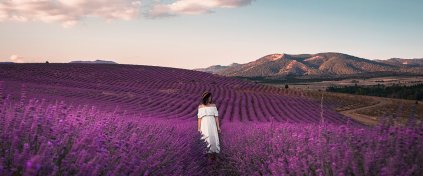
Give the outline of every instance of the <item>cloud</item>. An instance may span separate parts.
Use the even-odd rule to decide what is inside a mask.
[[[20,63],[24,63],[24,62],[23,58],[17,55],[13,55],[12,56],[11,55],[9,59],[11,62]]]
[[[86,17],[91,16],[99,17],[108,20],[112,20],[116,19],[121,20],[130,20],[138,17],[141,5],[141,1],[137,0],[7,0],[0,2],[0,21],[16,21],[20,22],[35,21],[40,21],[48,23],[55,22],[59,22],[65,27],[73,26]]]
[[[113,20],[130,20],[138,18],[141,13],[141,9],[147,10],[144,14],[149,17],[156,17],[182,15],[194,15],[210,13],[219,8],[233,8],[248,5],[255,0],[175,0],[170,3],[163,3],[158,0],[153,0],[153,5],[149,8],[141,8],[141,1],[149,1],[147,0],[0,0],[0,22],[8,21],[19,22],[39,21],[47,23],[59,23],[66,27],[74,26],[87,17],[97,17],[102,18],[108,21]]]
[[[214,9],[223,8],[234,8],[243,6],[251,4],[252,0],[176,0],[175,2],[168,4],[164,4],[159,2],[154,5],[153,6],[148,15],[152,17],[174,16],[177,15],[195,15],[209,13],[213,12]]]

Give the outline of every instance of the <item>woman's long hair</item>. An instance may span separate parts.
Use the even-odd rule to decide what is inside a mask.
[[[212,99],[211,94],[210,92],[204,92],[202,96],[202,98],[201,103],[204,105],[208,105],[206,104],[212,103]]]

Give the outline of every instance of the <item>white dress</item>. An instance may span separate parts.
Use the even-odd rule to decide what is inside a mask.
[[[219,153],[220,151],[219,138],[216,124],[215,120],[215,116],[218,116],[218,111],[216,107],[213,106],[209,107],[200,107],[198,110],[198,118],[201,118],[201,131],[202,137],[200,138],[208,142],[208,147],[210,147],[209,151],[206,153],[213,153],[211,152]]]

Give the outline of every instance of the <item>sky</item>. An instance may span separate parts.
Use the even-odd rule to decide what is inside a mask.
[[[63,63],[75,60],[109,60],[124,64],[150,65],[190,69],[207,67],[213,65],[228,65],[232,63],[246,63],[257,59],[268,54],[278,53],[295,54],[313,54],[323,52],[339,52],[369,59],[410,58],[423,58],[423,1],[419,0],[239,0],[63,0],[0,0],[0,62],[8,61],[28,63],[37,62]]]

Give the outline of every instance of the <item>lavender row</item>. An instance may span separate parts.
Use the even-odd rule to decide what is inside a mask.
[[[423,175],[423,124],[412,118],[406,126],[392,126],[393,122],[388,119],[376,127],[359,127],[348,122],[344,125],[329,123],[311,123],[267,122],[247,121],[222,124],[221,143],[221,152],[215,162],[209,163],[204,156],[205,144],[200,141],[200,136],[195,130],[195,122],[169,118],[165,120],[155,117],[122,115],[116,112],[104,112],[93,106],[71,106],[62,101],[49,105],[45,100],[27,99],[25,91],[21,95],[22,101],[14,103],[8,95],[2,102],[0,109],[0,175]]]

